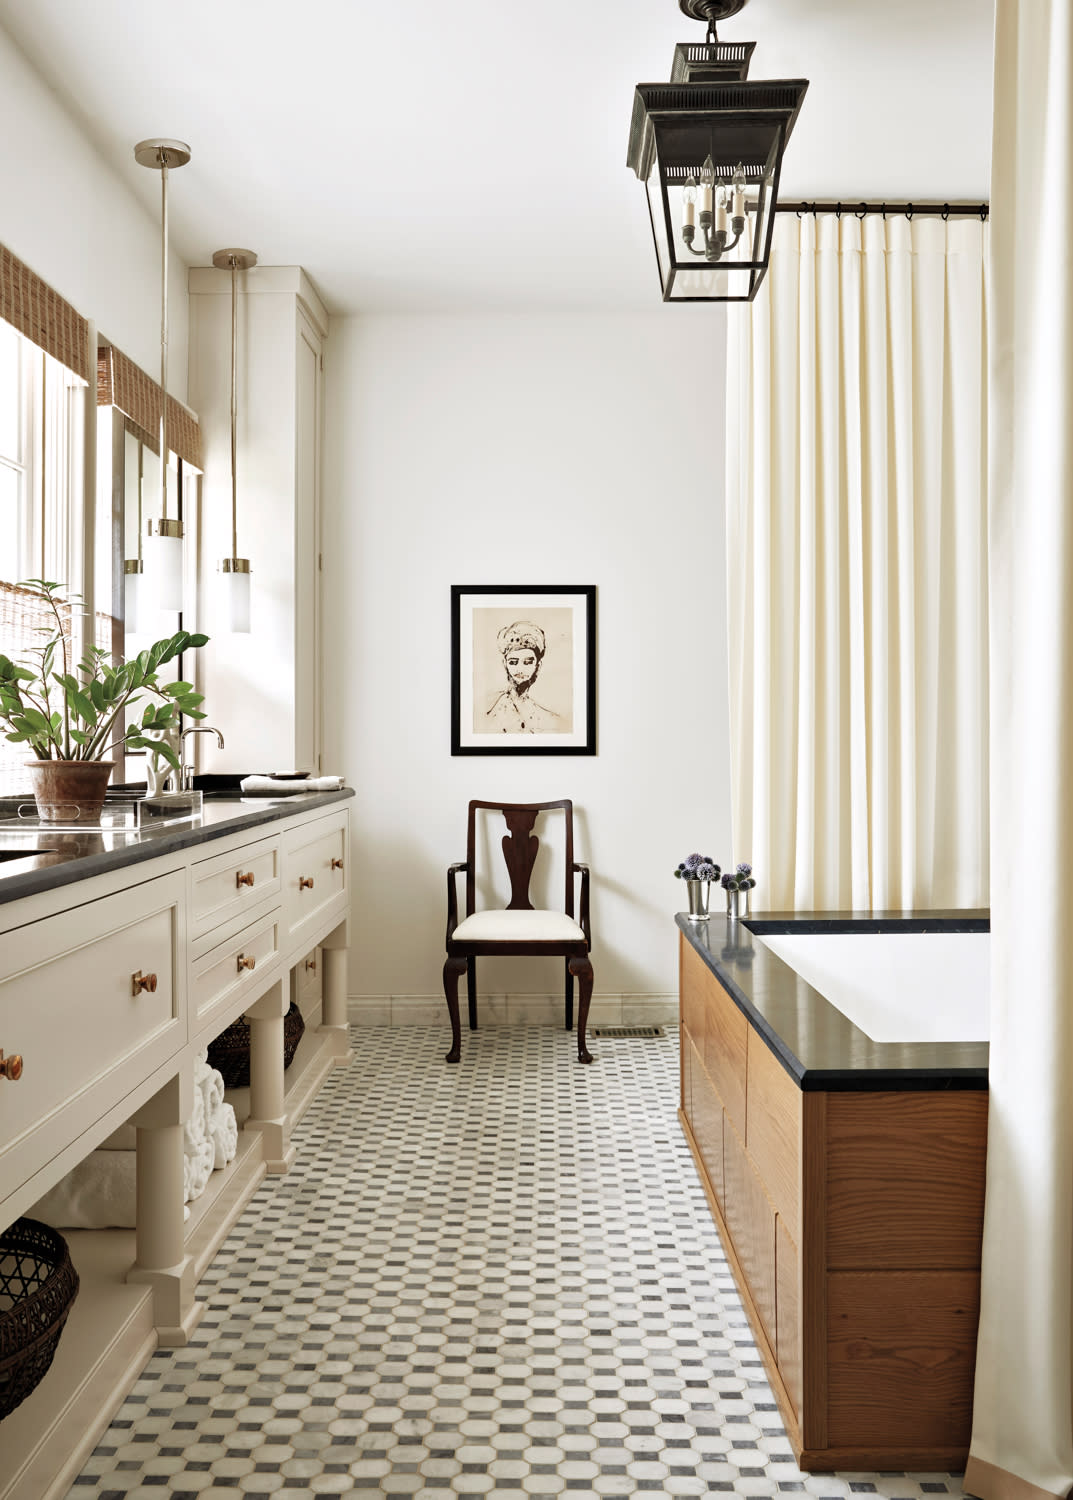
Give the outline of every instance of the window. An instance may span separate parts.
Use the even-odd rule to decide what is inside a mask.
[[[65,581],[82,577],[84,382],[8,324],[0,320],[0,651],[15,657],[38,643],[35,630],[41,623],[31,592],[17,587],[21,581],[37,576]],[[0,794],[18,794],[29,789],[25,747],[0,738]],[[75,611],[71,622],[73,650],[80,652],[84,638],[82,621]]]

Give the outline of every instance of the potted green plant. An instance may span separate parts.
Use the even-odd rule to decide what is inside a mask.
[[[33,757],[28,762],[39,814],[43,821],[98,822],[114,762],[106,757],[117,745],[152,752],[178,770],[179,759],[169,744],[151,736],[177,725],[180,714],[200,720],[202,698],[188,681],[159,682],[159,670],[185,650],[202,647],[209,637],[183,630],[157,642],[133,659],[113,666],[108,653],[96,645],[89,645],[73,671],[64,617],[81,604],[79,595],[63,596],[56,582],[34,579],[21,586],[37,591],[47,623],[40,632],[47,639],[15,661],[0,653],[0,722],[10,726],[5,737],[14,744],[26,744]],[[139,721],[126,724],[126,713],[147,698]]]

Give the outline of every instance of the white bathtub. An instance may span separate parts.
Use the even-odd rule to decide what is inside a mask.
[[[864,931],[858,933],[754,934],[754,941],[764,945],[868,1036],[876,1042],[973,1042],[989,1040],[990,934],[974,932],[881,933]]]

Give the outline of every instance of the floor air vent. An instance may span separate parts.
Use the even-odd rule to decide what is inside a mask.
[[[665,1035],[664,1029],[659,1026],[647,1026],[605,1025],[589,1028],[589,1034],[595,1038],[657,1038]]]

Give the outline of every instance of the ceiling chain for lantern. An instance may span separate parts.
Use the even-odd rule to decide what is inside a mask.
[[[808,85],[807,80],[748,81],[748,71],[755,43],[720,43],[715,23],[739,12],[747,0],[679,0],[680,9],[691,18],[707,22],[706,41],[676,46],[670,83],[636,86],[627,161],[646,187],[664,301],[752,301],[767,269],[783,153]]]

